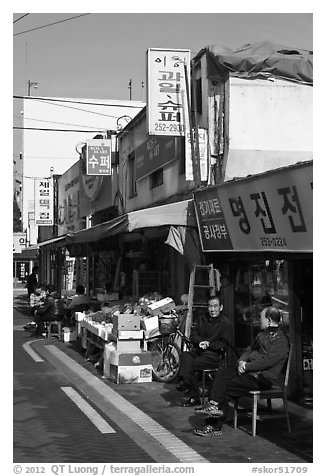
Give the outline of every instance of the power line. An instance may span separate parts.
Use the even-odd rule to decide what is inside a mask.
[[[99,133],[103,134],[104,129],[98,130],[87,130],[61,129],[43,128],[23,127],[14,126],[13,129],[20,130],[31,130],[42,131],[61,132],[69,132],[88,133]]]
[[[140,105],[116,104],[95,103],[91,102],[75,101],[74,100],[62,99],[46,98],[31,96],[23,96],[13,95],[13,98],[16,99],[35,100],[51,102],[59,102],[76,104],[91,105],[110,107],[117,107],[134,108],[139,109],[143,107],[145,107]]]
[[[13,21],[13,24],[17,22],[25,17],[29,15],[29,13],[27,13],[25,14]]]
[[[59,21],[45,25],[31,29],[18,33],[16,33],[12,36],[16,36],[33,31],[44,28],[50,26],[54,25],[78,18],[88,15],[90,14],[88,13],[84,13],[86,14],[83,14]]]

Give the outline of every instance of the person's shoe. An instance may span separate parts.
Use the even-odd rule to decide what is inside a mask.
[[[183,407],[192,407],[197,406],[200,402],[200,400],[190,397],[182,402],[181,405]]]
[[[194,431],[195,435],[205,437],[211,437],[222,436],[222,430],[217,428],[212,425],[205,425],[204,427],[195,429]]]
[[[211,402],[209,402],[196,409],[195,408],[196,414],[203,414],[207,416],[213,416],[219,417],[224,415],[224,414],[223,410],[221,410],[218,404],[215,404]]]

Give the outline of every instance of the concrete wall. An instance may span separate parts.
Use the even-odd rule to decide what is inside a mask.
[[[293,164],[299,161],[309,160],[313,159],[313,89],[309,86],[296,84],[286,81],[247,80],[236,78],[230,78],[229,91],[229,127],[228,131],[229,143],[229,151],[225,171],[225,180],[262,172],[282,166]]]

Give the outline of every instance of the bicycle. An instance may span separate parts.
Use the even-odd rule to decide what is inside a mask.
[[[152,339],[149,346],[152,356],[152,373],[155,380],[166,383],[174,381],[178,376],[180,368],[180,362],[181,352],[184,350],[191,351],[192,345],[190,340],[181,329],[184,328],[186,315],[178,324],[174,325],[173,331],[167,334],[162,334]],[[223,339],[224,346],[221,350],[221,368],[227,366],[227,361],[231,359],[238,359],[238,354],[236,350],[227,340]]]

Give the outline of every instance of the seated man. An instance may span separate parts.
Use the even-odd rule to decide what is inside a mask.
[[[47,291],[48,293],[45,299],[44,305],[38,309],[35,313],[34,317],[36,324],[36,330],[34,336],[44,335],[45,329],[44,322],[59,321],[63,320],[65,316],[65,307],[60,295],[60,294],[55,291],[53,292],[49,292],[52,288],[48,287]]]
[[[194,430],[196,435],[203,436],[217,436],[221,435],[221,430],[228,413],[229,407],[228,401],[233,398],[238,398],[247,394],[251,390],[265,390],[271,388],[276,381],[283,368],[288,356],[289,350],[289,342],[287,337],[280,327],[280,321],[281,315],[279,310],[274,307],[269,307],[261,313],[261,329],[253,343],[249,346],[239,359],[237,368],[230,368],[222,369],[217,373],[209,389],[209,402],[195,409],[196,413],[206,415],[206,424],[203,428]]]
[[[198,378],[195,372],[206,368],[219,366],[221,359],[221,353],[229,334],[230,326],[230,322],[225,316],[221,314],[223,307],[218,297],[211,297],[208,301],[208,313],[203,313],[198,316],[198,320],[192,328],[190,336],[190,340],[194,347],[188,352],[181,353],[180,371],[180,375],[184,382],[176,388],[187,390],[188,394],[188,398],[182,402],[181,406],[194,406],[200,403]]]
[[[90,299],[89,297],[85,295],[85,289],[83,285],[78,285],[76,288],[76,294],[72,299],[67,308],[70,311],[87,310],[89,309]]]
[[[29,300],[29,304],[30,312],[34,319],[34,317],[35,311],[41,306],[43,305],[46,295],[45,286],[41,286],[41,287],[35,289],[30,295]],[[36,323],[33,318],[33,320],[31,321],[23,327],[26,330],[34,330],[36,327]]]

